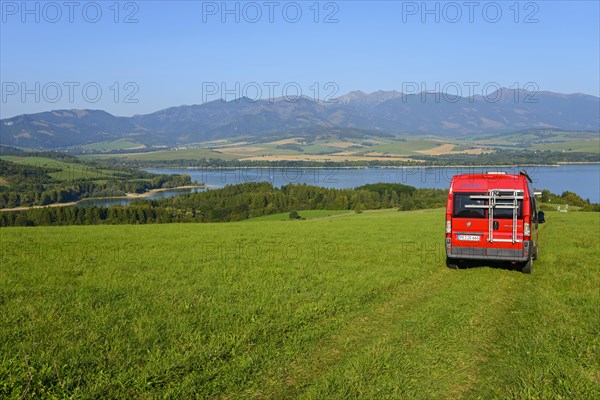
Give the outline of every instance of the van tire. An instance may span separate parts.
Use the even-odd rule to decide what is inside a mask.
[[[446,265],[449,269],[453,269],[455,270],[460,269],[460,265],[458,261],[458,260],[446,257]]]
[[[529,274],[531,273],[532,267],[532,259],[530,258],[522,267],[521,269],[522,273]]]

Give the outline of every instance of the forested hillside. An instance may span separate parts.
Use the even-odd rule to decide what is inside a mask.
[[[2,153],[0,160],[0,209],[7,208],[38,206],[43,206],[58,203],[74,202],[86,198],[97,197],[123,196],[129,193],[142,193],[152,189],[187,185],[191,183],[190,175],[160,175],[148,173],[131,168],[104,165],[92,162],[85,162],[71,156],[59,153],[49,152],[41,153]]]

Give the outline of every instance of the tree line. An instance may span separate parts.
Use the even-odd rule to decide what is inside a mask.
[[[589,199],[585,199],[585,200],[575,193],[569,191],[565,191],[560,195],[554,194],[545,188],[541,193],[540,199],[541,207],[540,207],[542,211],[556,210],[556,206],[561,206],[566,205],[578,207],[583,211],[600,211],[600,203],[591,203]]]
[[[333,189],[301,184],[291,184],[277,188],[266,182],[257,182],[226,186],[222,189],[193,193],[158,200],[139,200],[127,206],[97,207],[46,207],[17,212],[0,212],[0,226],[41,226],[64,225],[121,224],[136,224],[186,222],[221,222],[238,221],[251,218],[296,210],[326,209],[339,210],[356,210],[397,208],[403,210],[445,207],[447,191],[440,189],[417,189],[407,185],[383,183],[363,186],[353,189]]]
[[[46,207],[17,212],[0,212],[0,226],[42,226],[65,225],[126,224],[168,223],[179,222],[223,222],[238,221],[261,216],[295,211],[324,209],[333,210],[353,210],[359,213],[363,210],[396,208],[400,210],[409,210],[446,207],[447,189],[419,189],[406,185],[390,183],[367,184],[353,189],[334,189],[302,184],[289,184],[277,189],[267,182],[235,184],[220,189],[181,195],[169,198],[150,200],[139,200],[127,206],[97,207]],[[592,203],[571,192],[565,192],[559,196],[544,189],[541,199],[543,205],[567,203],[591,211],[600,211],[600,205]]]

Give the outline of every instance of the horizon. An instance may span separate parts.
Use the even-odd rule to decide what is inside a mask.
[[[501,87],[569,94],[580,93],[600,97],[600,17],[600,5],[596,2],[419,2],[407,1],[385,2],[340,1],[300,2],[199,2],[125,1],[106,3],[82,2],[31,2],[1,1],[0,45],[2,85],[0,119],[58,109],[101,109],[118,116],[149,114],[179,104],[204,104],[210,97],[241,98],[248,91],[250,98],[275,97],[298,94],[319,99],[330,99],[357,90],[369,93],[388,88],[410,94],[423,91],[448,93],[468,97],[470,89],[481,95],[485,88]]]
[[[233,99],[227,100],[223,98],[209,100],[199,103],[173,105],[160,109],[141,114],[121,115],[113,113],[105,109],[99,108],[63,108],[51,109],[30,113],[14,115],[0,118],[0,120],[9,120],[20,116],[40,114],[48,112],[71,111],[95,111],[106,112],[116,117],[129,118],[151,114],[173,108],[201,106],[209,103],[213,103],[217,102],[226,103],[246,101],[250,103],[263,102],[271,103],[282,102],[288,102],[293,103],[300,99],[282,97],[254,99],[241,97]],[[358,92],[366,96],[369,96],[380,92],[385,93],[396,93],[397,97],[404,96],[422,96],[424,93],[428,95],[445,94],[452,97],[454,95],[443,92],[430,92],[404,93],[396,89],[386,90],[381,89],[370,92],[366,92],[359,89],[347,92],[333,99],[335,101],[324,102],[320,99],[315,99],[308,96],[303,96],[300,98],[310,101],[326,105],[333,104],[341,104],[337,100],[341,98]],[[589,96],[597,98],[600,100],[600,96],[580,92],[572,93],[564,93],[542,90],[535,92],[524,89],[513,89],[502,87],[495,91],[487,94],[487,96],[494,95],[497,91],[512,90],[516,90],[539,94],[552,94],[572,96]],[[459,96],[462,98],[469,98],[486,97],[486,95],[476,94],[469,96]]]

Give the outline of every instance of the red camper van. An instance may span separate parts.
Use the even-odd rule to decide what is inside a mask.
[[[484,261],[488,260],[510,262],[519,266],[524,273],[530,273],[532,265],[538,254],[537,236],[538,218],[537,207],[530,179],[526,172],[521,170],[520,174],[507,174],[500,172],[490,172],[483,174],[467,174],[457,175],[452,178],[447,201],[446,214],[446,243],[447,267],[455,269],[459,268],[465,261],[472,260]]]

